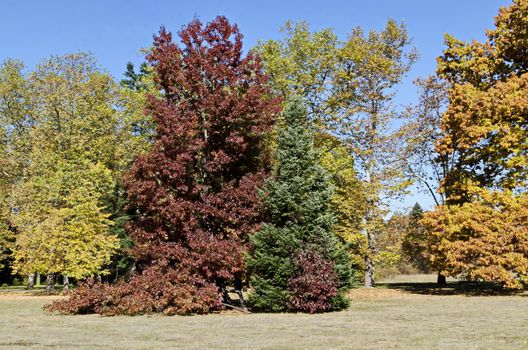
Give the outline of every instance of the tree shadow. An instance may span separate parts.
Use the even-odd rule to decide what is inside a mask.
[[[487,282],[448,282],[448,285],[439,285],[435,283],[382,283],[378,284],[378,287],[390,289],[394,289],[404,291],[409,293],[425,295],[435,295],[446,296],[453,295],[476,296],[511,296],[515,295],[522,296],[528,296],[525,290],[520,290],[503,288],[500,284]]]

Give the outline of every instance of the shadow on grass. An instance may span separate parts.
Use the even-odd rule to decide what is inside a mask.
[[[477,296],[513,296],[511,295],[528,296],[525,291],[521,290],[507,289],[496,283],[478,282],[480,283],[467,283],[451,282],[446,285],[439,285],[435,283],[405,283],[381,283],[376,285],[380,288],[394,289],[416,294],[429,295],[454,295]]]

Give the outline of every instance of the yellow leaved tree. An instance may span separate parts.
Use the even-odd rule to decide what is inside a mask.
[[[445,171],[439,190],[445,198],[445,203],[436,207],[434,211],[426,214],[423,221],[430,233],[429,248],[433,267],[448,275],[500,282],[508,287],[519,288],[526,282],[528,261],[528,235],[527,199],[528,193],[528,71],[526,28],[528,17],[528,0],[515,0],[510,7],[501,9],[495,20],[495,29],[487,31],[487,41],[466,43],[446,35],[446,49],[438,61],[438,75],[448,83],[449,104],[441,119],[442,136],[437,143],[438,161]]]

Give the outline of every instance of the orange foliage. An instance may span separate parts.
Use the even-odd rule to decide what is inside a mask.
[[[440,188],[446,199],[445,205],[438,206],[433,212],[426,214],[422,222],[431,233],[428,244],[433,267],[447,275],[502,282],[508,288],[520,288],[526,282],[528,271],[528,72],[526,24],[528,20],[528,0],[515,0],[510,7],[501,9],[495,20],[496,29],[487,32],[488,41],[481,43],[477,42],[465,43],[450,36],[445,37],[447,48],[439,59],[438,74],[450,85],[448,110],[442,116],[441,127],[443,136],[437,144],[438,160],[446,171]]]
[[[517,196],[509,192],[496,192],[481,191],[479,199],[460,205],[442,206],[437,207],[435,211],[426,213],[422,222],[430,231],[430,250],[432,262],[445,275],[464,276],[472,280],[499,281],[509,288],[520,288],[526,280],[528,273],[528,194]]]

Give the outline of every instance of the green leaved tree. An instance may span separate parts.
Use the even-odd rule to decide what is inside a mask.
[[[428,233],[421,221],[424,215],[424,211],[420,205],[417,202],[412,208],[408,216],[408,222],[407,226],[404,230],[402,241],[402,253],[406,261],[421,272],[426,273],[430,271],[429,255],[427,250],[428,246]]]
[[[32,123],[32,116],[28,113],[29,107],[27,99],[27,82],[23,75],[23,63],[12,59],[8,59],[0,65],[0,270],[6,280],[10,279],[13,258],[12,254],[14,247],[16,231],[12,219],[13,208],[12,193],[16,184],[22,182],[28,163],[28,133]]]
[[[93,57],[83,53],[53,57],[44,61],[33,71],[23,78],[25,86],[23,99],[28,107],[26,113],[28,121],[24,121],[25,132],[14,138],[13,145],[24,145],[23,167],[18,180],[13,183],[10,201],[13,209],[9,215],[16,232],[16,243],[14,247],[15,271],[30,275],[36,272],[49,275],[60,274],[77,278],[108,273],[108,263],[118,247],[118,233],[113,222],[123,217],[124,192],[121,182],[121,175],[137,154],[147,147],[145,137],[134,131],[134,124],[139,114],[134,103],[134,96],[126,93],[110,76],[99,69]]]
[[[250,297],[250,304],[257,309],[268,311],[281,311],[286,310],[310,312],[320,312],[342,308],[347,304],[343,294],[351,285],[353,274],[348,254],[343,249],[333,231],[335,216],[331,206],[332,190],[326,173],[318,163],[318,157],[314,145],[314,134],[311,126],[307,119],[307,113],[300,100],[294,100],[287,108],[283,116],[285,125],[278,131],[276,165],[273,177],[267,182],[263,191],[263,198],[267,220],[261,230],[252,236],[253,250],[247,261],[248,267],[252,273],[252,283],[254,290]]]
[[[315,123],[319,132],[330,134],[337,138],[350,156],[343,158],[355,172],[353,176],[359,179],[360,188],[337,182],[341,193],[348,192],[346,196],[339,197],[343,202],[338,208],[358,208],[351,216],[350,210],[337,210],[342,222],[356,223],[358,216],[362,223],[355,228],[363,235],[362,248],[355,251],[363,256],[365,273],[365,286],[370,287],[374,284],[374,258],[377,253],[376,238],[378,227],[382,225],[385,208],[384,199],[401,193],[409,183],[406,179],[406,164],[402,150],[396,149],[401,143],[402,134],[391,131],[390,125],[399,114],[394,110],[393,101],[396,87],[404,77],[417,57],[416,51],[409,47],[410,42],[405,26],[390,19],[382,30],[365,33],[360,27],[353,28],[345,40],[339,40],[331,28],[311,33],[307,22],[287,23],[284,29],[286,36],[282,41],[270,40],[260,45],[257,49],[262,56],[268,73],[277,93],[287,98],[293,93],[302,97],[308,107],[310,119]],[[328,149],[332,143],[323,146]],[[347,236],[355,234],[350,231]],[[356,226],[347,224],[349,228]]]

